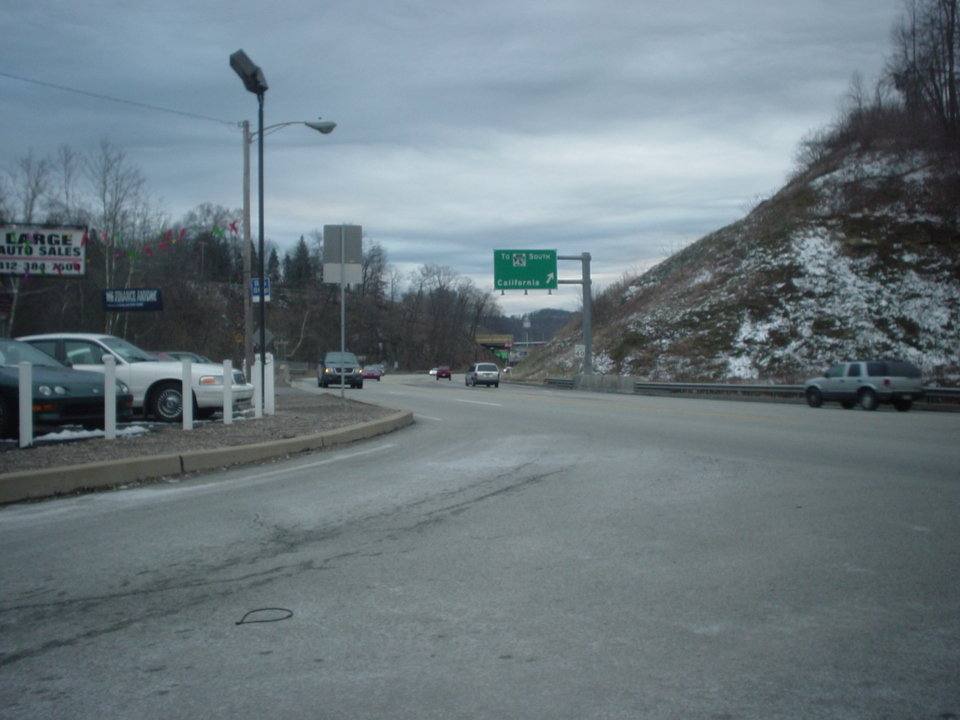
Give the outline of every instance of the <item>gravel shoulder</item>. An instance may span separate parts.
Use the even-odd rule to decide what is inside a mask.
[[[27,470],[48,469],[70,465],[162,455],[253,444],[316,434],[379,419],[395,413],[394,409],[341,398],[338,394],[327,392],[311,392],[293,387],[277,388],[276,414],[255,419],[251,411],[244,412],[229,425],[225,425],[219,417],[211,421],[196,423],[192,430],[184,431],[181,426],[141,421],[128,424],[145,428],[147,432],[139,435],[122,436],[110,441],[100,437],[63,441],[39,441],[32,447],[20,449],[16,441],[0,441],[0,474]]]

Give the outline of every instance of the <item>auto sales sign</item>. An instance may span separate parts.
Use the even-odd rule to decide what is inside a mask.
[[[17,225],[0,225],[0,275],[34,275],[79,277],[85,275],[86,257],[86,228],[79,226]]]

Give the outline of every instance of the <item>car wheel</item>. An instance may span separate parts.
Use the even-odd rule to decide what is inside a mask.
[[[164,422],[179,422],[182,418],[183,401],[182,382],[165,382],[158,386],[152,394],[149,405],[150,413],[157,419]]]
[[[362,381],[356,385],[357,390],[358,389],[362,389],[363,387],[363,383]]]
[[[319,377],[317,381],[318,387],[323,388],[324,386],[323,382],[322,381]]]
[[[0,396],[0,437],[7,438],[16,436],[16,429],[19,418],[18,412],[14,414],[13,409],[8,401]]]
[[[860,391],[858,398],[861,408],[865,410],[872,411],[876,410],[879,405],[876,394],[872,389],[865,388]]]
[[[821,391],[814,387],[809,387],[806,392],[806,401],[811,408],[817,408],[821,407],[823,403],[823,399]]]
[[[901,399],[894,402],[894,406],[896,410],[902,412],[906,412],[910,410],[912,406],[913,401],[909,399]]]

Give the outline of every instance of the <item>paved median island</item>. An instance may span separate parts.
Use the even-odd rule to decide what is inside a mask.
[[[338,411],[336,423],[327,421],[331,404],[339,401],[324,399],[318,403],[317,394],[307,397],[296,395],[279,398],[288,409],[266,418],[238,422],[228,426],[218,423],[191,431],[165,430],[159,443],[155,437],[147,447],[137,447],[137,441],[95,439],[81,442],[98,443],[87,455],[93,462],[58,462],[55,449],[45,448],[43,456],[31,449],[7,451],[25,454],[30,466],[0,473],[0,504],[35,499],[87,490],[99,490],[152,479],[253,463],[303,452],[317,451],[391,432],[413,423],[413,413],[352,402],[346,411]],[[106,442],[125,449],[123,458],[96,460],[97,448],[107,448]],[[338,425],[318,432],[313,430],[331,424]],[[379,416],[365,420],[371,414]]]

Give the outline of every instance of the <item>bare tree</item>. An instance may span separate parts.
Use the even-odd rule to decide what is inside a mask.
[[[95,207],[92,217],[92,224],[104,246],[102,276],[102,288],[116,287],[120,282],[118,278],[119,273],[125,270],[124,286],[128,283],[133,269],[132,254],[125,254],[124,238],[137,236],[138,221],[142,219],[140,208],[144,203],[144,193],[145,181],[139,169],[130,165],[125,152],[115,147],[107,140],[102,140],[97,151],[86,157],[83,169],[93,192]],[[105,332],[112,332],[116,323],[116,316],[107,315],[105,322]]]
[[[15,169],[10,174],[11,197],[15,211],[19,216],[15,218],[18,222],[27,224],[35,222],[35,215],[50,186],[51,163],[48,158],[36,156],[32,149],[17,161]],[[8,319],[8,328],[13,328],[18,306],[24,293],[21,288],[22,278],[16,275],[4,275],[3,280],[3,287],[11,296],[11,307]]]
[[[88,213],[83,209],[79,199],[80,194],[79,181],[81,176],[83,159],[80,153],[65,145],[61,145],[50,164],[54,179],[46,204],[49,222],[68,224],[86,224]]]
[[[956,144],[960,133],[960,96],[957,57],[960,52],[960,0],[907,0],[905,14],[894,30],[895,54],[891,62],[890,71],[895,86],[903,98],[907,109],[921,117],[933,120],[951,143]]]
[[[16,201],[16,209],[19,215],[18,221],[24,223],[32,223],[36,220],[35,215],[43,198],[49,191],[52,166],[49,158],[36,156],[31,148],[26,156],[21,157],[17,162],[16,168],[11,174],[10,179]]]

